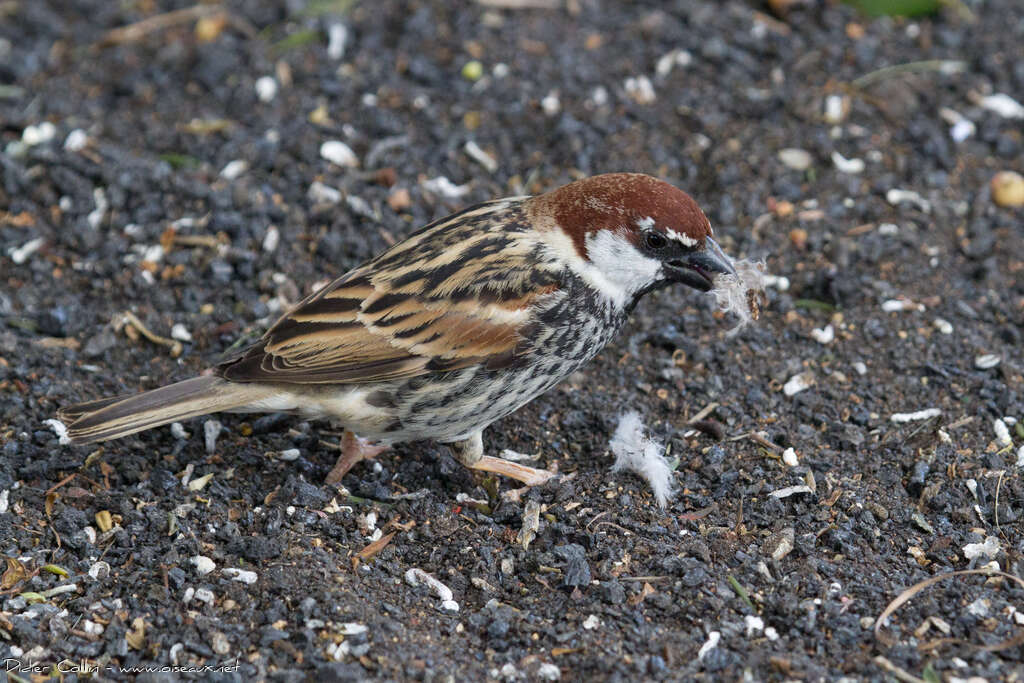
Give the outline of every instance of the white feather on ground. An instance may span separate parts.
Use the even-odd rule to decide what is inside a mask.
[[[710,291],[715,297],[717,307],[724,312],[735,314],[739,319],[737,326],[730,330],[729,335],[733,335],[759,316],[759,309],[751,307],[752,299],[755,303],[765,289],[764,263],[745,260],[738,260],[733,263],[736,275],[718,275],[713,279],[714,288]]]
[[[664,455],[663,445],[647,436],[640,415],[634,411],[623,414],[609,444],[616,459],[611,472],[632,471],[645,479],[649,484],[660,506],[664,508],[673,494],[672,470]]]

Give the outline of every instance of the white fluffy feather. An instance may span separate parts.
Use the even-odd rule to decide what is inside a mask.
[[[757,317],[757,312],[751,310],[748,292],[753,291],[759,295],[765,289],[764,263],[745,260],[738,260],[733,262],[736,271],[735,275],[718,275],[713,279],[714,288],[710,291],[715,297],[718,308],[724,312],[735,314],[739,320],[737,326],[728,332],[730,336],[736,333]]]
[[[639,475],[648,482],[660,506],[664,508],[673,494],[672,470],[664,455],[664,448],[661,444],[645,435],[645,430],[640,416],[635,410],[622,415],[609,445],[616,459],[611,472],[631,471]]]

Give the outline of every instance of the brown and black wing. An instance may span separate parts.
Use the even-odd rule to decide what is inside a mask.
[[[393,380],[481,365],[501,368],[526,350],[524,331],[532,321],[532,309],[538,298],[558,290],[556,275],[534,268],[536,246],[522,224],[519,202],[506,200],[474,207],[427,228],[312,295],[279,320],[254,347],[240,357],[217,368],[223,378],[238,382],[277,382],[307,384],[358,383]]]

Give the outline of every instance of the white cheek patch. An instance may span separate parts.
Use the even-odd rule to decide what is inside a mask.
[[[601,230],[588,236],[586,240],[587,253],[592,266],[611,284],[621,293],[615,299],[625,300],[663,278],[662,262],[640,253],[623,234],[609,230]]]

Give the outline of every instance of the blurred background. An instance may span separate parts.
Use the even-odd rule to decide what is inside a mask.
[[[356,1],[0,0],[0,552],[20,567],[0,582],[0,654],[43,661],[85,657],[123,664],[198,664],[242,657],[242,678],[320,675],[422,680],[547,678],[834,677],[900,670],[928,680],[975,674],[995,681],[1020,664],[1020,647],[982,656],[969,648],[881,646],[872,621],[901,590],[928,576],[991,562],[1020,574],[1024,447],[1024,259],[1024,15],[1017,0],[698,1],[620,2],[601,0]],[[703,206],[728,254],[766,261],[769,301],[761,321],[734,338],[709,300],[681,290],[656,293],[639,306],[629,329],[584,372],[493,429],[492,446],[539,454],[575,479],[531,494],[545,506],[537,539],[527,551],[515,542],[524,506],[497,502],[434,444],[409,445],[346,478],[352,498],[321,484],[334,454],[319,443],[318,427],[275,415],[250,421],[226,416],[218,448],[207,453],[199,424],[144,434],[94,450],[67,448],[46,422],[60,405],[190,376],[256,337],[290,304],[428,222],[478,200],[547,190],[579,177],[610,171],[650,172],[688,191]],[[1005,641],[1016,628],[1010,601],[981,581],[943,584],[901,611],[902,637]],[[677,460],[677,500],[663,512],[639,478],[609,475],[608,437],[625,405],[636,409]],[[438,613],[434,597],[401,581],[409,566],[421,566],[452,586],[461,614]],[[374,534],[370,511],[394,540],[355,570],[351,561]],[[259,572],[251,586],[220,571],[226,566]],[[689,417],[711,405],[705,432],[694,432]],[[214,475],[208,489],[188,487],[193,474]],[[213,558],[218,571],[201,574],[196,556]],[[24,599],[71,582],[74,591]]]

